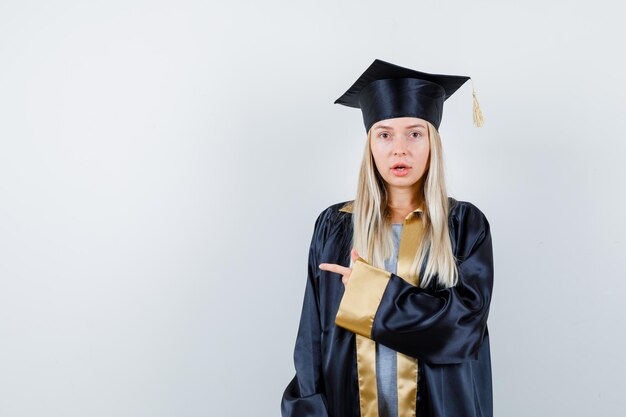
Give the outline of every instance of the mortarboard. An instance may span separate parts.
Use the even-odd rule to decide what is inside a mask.
[[[406,68],[377,59],[374,61],[348,90],[333,103],[361,109],[366,130],[367,132],[376,121],[399,117],[414,117],[421,118],[430,122],[438,129],[441,122],[444,102],[449,97],[471,77],[465,76],[426,73]],[[479,127],[483,125],[483,117],[474,90],[473,93],[473,108],[474,124]]]

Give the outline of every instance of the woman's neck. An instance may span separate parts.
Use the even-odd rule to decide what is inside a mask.
[[[392,213],[398,212],[405,213],[405,216],[422,205],[423,201],[423,193],[421,189],[421,180],[412,187],[403,188],[395,187],[388,187],[387,191],[388,193],[388,200],[387,204]]]

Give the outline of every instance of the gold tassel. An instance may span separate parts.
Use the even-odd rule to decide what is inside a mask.
[[[482,127],[484,124],[484,120],[477,97],[476,93],[474,89],[474,83],[472,78],[472,84],[473,106],[473,117],[474,125],[477,127]]]

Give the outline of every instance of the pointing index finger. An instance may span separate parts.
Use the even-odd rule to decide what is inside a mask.
[[[321,263],[319,266],[320,269],[329,271],[337,273],[343,275],[349,274],[351,269],[340,265],[327,263]]]

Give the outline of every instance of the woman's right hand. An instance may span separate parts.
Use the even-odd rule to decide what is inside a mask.
[[[320,269],[337,273],[342,275],[342,281],[345,287],[346,287],[350,277],[352,270],[352,268],[345,267],[337,264],[323,263],[319,265]],[[351,257],[353,262],[360,257],[359,256],[357,251],[354,247],[351,252]]]

